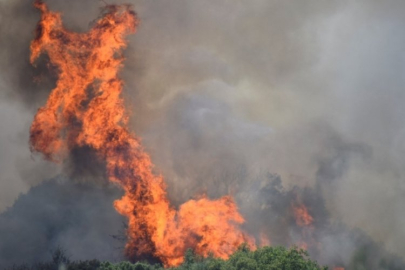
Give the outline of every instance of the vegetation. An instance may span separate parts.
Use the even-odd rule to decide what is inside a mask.
[[[287,249],[283,247],[265,247],[252,251],[248,247],[243,245],[227,260],[218,259],[211,256],[204,258],[195,254],[190,249],[185,255],[184,263],[178,267],[171,268],[168,270],[327,270],[327,267],[321,267],[316,262],[309,259],[306,251],[295,248]],[[13,270],[163,270],[162,265],[152,265],[145,262],[129,263],[131,262],[122,262],[115,264],[108,262],[101,262],[96,260],[88,261],[71,261],[64,253],[62,249],[57,249],[53,254],[51,262],[40,263],[30,266],[24,265],[11,268]]]

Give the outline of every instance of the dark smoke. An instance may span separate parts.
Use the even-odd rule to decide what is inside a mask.
[[[85,259],[94,258],[102,260],[118,261],[122,259],[125,242],[113,237],[123,235],[125,220],[113,209],[113,201],[122,195],[121,191],[112,186],[101,188],[93,185],[72,183],[66,179],[59,178],[43,182],[38,186],[33,188],[25,195],[19,197],[13,206],[0,215],[0,269],[16,264],[41,262],[49,259],[52,251],[59,247],[65,249],[67,254],[76,259]]]

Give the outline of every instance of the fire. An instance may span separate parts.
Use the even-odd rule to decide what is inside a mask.
[[[299,242],[297,246],[299,246],[297,247],[304,250],[308,250],[308,244],[305,242]]]
[[[296,222],[297,225],[301,227],[310,226],[313,222],[314,221],[313,217],[309,214],[308,210],[304,204],[298,204],[300,205],[293,206],[293,210]]]
[[[46,52],[52,64],[58,68],[58,80],[45,105],[38,110],[30,129],[30,142],[32,150],[41,152],[49,161],[62,162],[72,148],[86,146],[95,150],[100,158],[106,161],[106,170],[110,181],[120,186],[125,192],[124,196],[115,202],[114,206],[117,211],[128,218],[126,253],[130,258],[157,258],[163,262],[166,267],[181,264],[186,249],[193,248],[198,254],[205,255],[211,253],[218,257],[226,258],[236,250],[238,246],[245,242],[254,248],[254,240],[238,227],[244,222],[232,197],[226,196],[214,201],[204,197],[184,203],[177,211],[170,206],[163,177],[152,172],[153,165],[149,156],[142,147],[139,140],[128,128],[128,118],[121,95],[123,82],[117,75],[124,62],[122,51],[126,46],[125,36],[136,31],[138,20],[135,14],[128,5],[123,6],[107,5],[102,16],[88,33],[76,33],[66,30],[62,24],[61,14],[49,10],[44,2],[37,0],[34,5],[41,11],[41,19],[38,24],[35,38],[31,44],[31,64],[42,54]]]
[[[320,244],[314,239],[313,234],[314,228],[313,226],[314,218],[310,215],[308,210],[306,206],[304,204],[296,202],[297,203],[292,204],[293,214],[294,212],[295,221],[298,226],[302,228],[301,233],[302,233],[302,237],[301,241],[299,241],[297,245],[300,249],[307,250],[309,246],[314,247],[318,246]]]
[[[332,270],[345,270],[345,268],[341,267],[336,267]]]
[[[260,245],[261,247],[270,246],[271,244],[271,242],[269,238],[266,233],[262,232],[260,234]]]

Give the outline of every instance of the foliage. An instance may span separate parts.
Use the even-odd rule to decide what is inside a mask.
[[[195,255],[190,255],[190,251],[186,254],[184,264],[176,268],[171,269],[174,270],[325,270],[328,268],[319,266],[317,263],[308,259],[308,254],[303,250],[298,250],[297,248],[287,249],[283,247],[265,247],[252,251],[245,245],[243,245],[227,260],[216,259],[211,256],[207,258],[202,258]]]
[[[100,268],[97,269],[100,270],[163,270],[162,266],[156,265],[151,265],[147,263],[139,262],[133,264],[129,262],[121,262],[117,264],[113,264],[109,262],[106,262],[101,264]]]
[[[185,255],[184,263],[179,266],[167,270],[325,270],[328,268],[319,266],[316,262],[309,259],[306,251],[295,248],[287,249],[283,247],[265,247],[252,251],[246,245],[242,245],[228,260],[224,260],[210,256],[206,258],[194,254],[192,250],[188,250]],[[114,264],[109,262],[89,261],[72,262],[65,254],[62,249],[58,249],[53,253],[52,260],[47,263],[39,263],[32,266],[24,266],[14,267],[9,270],[17,270],[163,270],[162,265],[152,265],[145,262],[129,263],[131,262],[122,262]]]

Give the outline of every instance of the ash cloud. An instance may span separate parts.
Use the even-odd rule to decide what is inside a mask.
[[[385,249],[401,257],[405,254],[404,179],[405,140],[403,79],[405,34],[404,2],[399,0],[379,1],[267,1],[188,0],[162,1],[131,0],[141,20],[137,35],[131,36],[122,76],[126,84],[124,96],[131,113],[131,127],[141,138],[156,165],[156,171],[163,174],[168,184],[169,195],[174,204],[178,205],[196,194],[205,193],[214,198],[229,193],[235,195],[248,223],[246,228],[256,232],[265,224],[274,243],[289,244],[302,233],[294,224],[289,206],[298,192],[313,213],[320,232],[314,237],[325,246],[324,253],[316,255],[322,262],[350,264],[362,246],[368,247],[375,258],[387,257]],[[1,146],[8,150],[1,153],[0,208],[10,206],[14,196],[40,181],[25,179],[32,175],[41,175],[42,179],[50,178],[47,174],[26,173],[36,167],[42,172],[49,172],[36,157],[35,167],[31,161],[17,158],[28,154],[28,134],[29,122],[37,108],[43,104],[54,82],[53,71],[47,68],[45,57],[34,69],[28,62],[29,48],[38,14],[31,6],[31,1],[16,1],[2,0],[0,8],[0,59],[2,103],[5,113],[0,116],[2,126],[8,126],[8,136],[0,136]],[[48,0],[49,7],[62,12],[67,26],[76,31],[85,31],[98,15],[102,1]],[[63,170],[73,181],[86,182],[105,178],[99,171],[103,164],[88,162],[91,151],[77,149]],[[38,84],[32,81],[33,76],[43,81]],[[379,269],[374,261],[368,268]],[[267,175],[279,180],[268,182]],[[8,119],[9,111],[13,116],[13,120]]]

